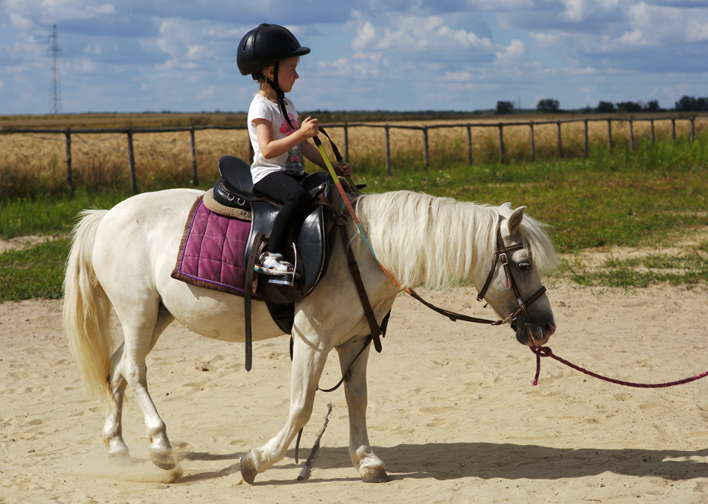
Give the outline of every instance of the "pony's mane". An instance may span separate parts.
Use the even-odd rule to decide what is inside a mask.
[[[409,287],[423,285],[427,288],[437,288],[457,284],[474,276],[478,267],[486,269],[490,267],[496,238],[496,227],[500,215],[508,218],[512,211],[510,206],[494,207],[407,191],[397,191],[363,196],[357,202],[357,214],[378,258],[387,270],[403,285]],[[557,266],[557,255],[545,231],[546,226],[524,214],[521,229],[523,240],[540,270],[551,270]]]

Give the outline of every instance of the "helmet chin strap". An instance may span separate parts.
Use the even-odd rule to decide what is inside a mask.
[[[284,100],[285,94],[280,88],[278,84],[279,62],[274,63],[274,80],[269,79],[264,73],[263,76],[266,81],[276,93],[277,97],[277,101],[280,109],[291,129],[295,129],[290,119],[286,109]]]

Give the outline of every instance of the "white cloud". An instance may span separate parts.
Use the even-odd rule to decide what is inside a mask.
[[[533,8],[534,4],[533,0],[469,0],[468,2],[469,6],[482,11],[509,11]]]
[[[370,21],[366,21],[361,27],[355,37],[351,44],[353,49],[357,50],[361,50],[370,47],[374,45],[377,39],[377,31],[373,25]]]
[[[116,14],[117,10],[112,4],[98,2],[91,0],[5,0],[5,6],[12,24],[16,29],[27,30],[32,29],[42,25],[49,26],[68,20],[87,20],[105,16],[111,16]]]
[[[566,74],[577,76],[585,76],[596,75],[600,73],[597,69],[587,66],[583,68],[573,68],[566,70]]]
[[[408,53],[431,52],[436,52],[444,59],[447,52],[472,50],[491,51],[493,47],[492,41],[485,37],[480,39],[475,33],[460,29],[455,29],[443,18],[439,16],[424,16],[401,15],[388,17],[383,26],[374,26],[371,21],[366,21],[357,32],[351,46],[356,50],[372,50],[391,51]]]
[[[524,59],[526,52],[525,45],[519,40],[514,39],[507,47],[502,47],[496,54],[496,62],[506,65],[517,63]]]
[[[578,23],[583,22],[590,18],[601,16],[614,11],[620,6],[620,0],[561,0],[566,10],[561,14],[561,18],[571,22]]]
[[[471,81],[473,77],[471,73],[466,71],[450,72],[449,71],[444,73],[444,80],[451,82],[462,82],[462,83],[466,82]]]
[[[585,5],[582,0],[562,0],[566,8],[565,12],[563,12],[562,17],[567,20],[573,22],[582,22],[585,14]]]
[[[646,42],[655,44],[683,42],[691,43],[708,41],[708,7],[689,9],[684,9],[672,7],[649,5],[642,2],[632,6],[628,12],[628,21],[629,25],[642,31],[645,35]]]
[[[322,62],[318,65],[321,70],[334,70],[337,74],[346,76],[369,77],[374,77],[381,76],[388,66],[388,62],[381,53],[370,53],[358,52],[347,58],[340,58],[330,63]]]
[[[82,56],[73,58],[69,61],[62,61],[61,70],[60,70],[63,81],[68,81],[75,75],[90,75],[99,71],[99,65],[89,56]]]
[[[92,42],[85,46],[84,53],[90,55],[97,56],[101,54],[102,54],[102,50],[101,45],[98,41],[92,41]]]
[[[200,92],[195,98],[200,101],[210,100],[218,96],[217,87],[212,85],[207,87]]]
[[[528,104],[540,96],[558,98],[564,107],[583,106],[596,100],[626,100],[633,92],[636,100],[658,98],[668,107],[683,94],[704,96],[707,77],[703,59],[708,50],[708,5],[706,0],[414,0],[349,0],[345,9],[335,2],[278,0],[174,0],[170,2],[147,0],[0,0],[0,110],[18,113],[44,105],[49,72],[48,35],[54,22],[59,28],[64,103],[95,110],[117,107],[122,110],[163,109],[227,109],[222,96],[228,96],[237,111],[246,107],[254,88],[250,79],[239,77],[235,62],[235,48],[243,33],[277,13],[303,43],[314,50],[303,65],[302,82],[315,83],[320,95],[313,97],[301,86],[294,97],[300,108],[324,106],[362,108],[487,108],[506,96],[520,96]],[[22,101],[27,94],[35,94],[35,101]]]
[[[644,46],[648,45],[642,34],[642,31],[639,29],[635,29],[631,31],[624,33],[617,41],[620,45],[625,46]]]
[[[530,33],[529,35],[531,39],[535,42],[535,47],[542,50],[547,49],[552,49],[557,47],[560,42],[561,36],[555,33]]]

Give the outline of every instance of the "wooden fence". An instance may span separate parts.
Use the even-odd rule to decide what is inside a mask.
[[[655,141],[655,121],[671,121],[671,139],[676,140],[676,121],[690,121],[690,143],[695,142],[695,117],[684,118],[668,117],[655,117],[626,119],[625,118],[604,118],[516,122],[440,124],[420,126],[359,123],[343,123],[324,125],[327,129],[343,128],[343,147],[345,159],[349,159],[349,148],[348,133],[351,128],[378,128],[384,130],[386,172],[391,175],[391,158],[390,129],[418,130],[422,135],[423,159],[425,167],[429,167],[429,131],[434,129],[453,128],[462,128],[466,131],[467,147],[467,163],[473,164],[472,128],[496,128],[498,132],[499,159],[502,163],[506,161],[504,133],[504,128],[515,126],[525,126],[529,128],[530,160],[535,161],[535,148],[534,127],[542,125],[557,125],[557,152],[559,157],[563,157],[563,148],[561,130],[563,124],[584,122],[584,156],[588,156],[589,141],[588,126],[589,122],[606,122],[609,154],[613,152],[612,123],[629,123],[629,143],[631,151],[634,151],[635,142],[634,135],[634,122],[649,122],[652,145]],[[189,132],[191,148],[192,178],[194,186],[198,185],[198,174],[196,156],[195,130],[247,130],[246,126],[197,126],[174,128],[115,128],[93,129],[8,129],[0,130],[0,134],[63,134],[65,138],[66,185],[67,193],[73,194],[74,188],[72,177],[72,156],[71,152],[72,134],[126,134],[127,149],[131,188],[134,193],[138,193],[137,186],[133,140],[134,134]]]

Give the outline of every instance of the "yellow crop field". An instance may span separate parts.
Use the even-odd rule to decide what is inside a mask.
[[[140,128],[204,126],[243,126],[246,120],[244,114],[97,114],[78,115],[25,117],[0,115],[0,200],[41,191],[55,193],[64,191],[67,177],[66,135],[55,131],[65,129],[134,128],[133,145],[138,190],[192,184],[192,160],[190,132],[141,132]],[[472,144],[471,152],[473,163],[487,163],[501,160],[499,124],[503,122],[504,161],[531,160],[531,122],[577,120],[560,124],[561,149],[558,148],[558,123],[533,124],[534,159],[584,156],[585,126],[583,119],[588,118],[588,141],[591,146],[608,146],[608,122],[592,115],[585,117],[561,115],[554,116],[503,116],[405,119],[398,117],[364,121],[355,116],[348,121],[346,149],[352,164],[374,172],[386,173],[386,124],[388,128],[391,163],[396,169],[407,166],[422,166],[424,138],[422,129],[403,129],[399,127],[427,127],[429,158],[431,166],[441,166],[449,162],[467,162],[469,153],[468,124]],[[128,145],[126,132],[90,133],[71,131],[71,163],[73,186],[97,190],[107,187],[130,187]],[[201,185],[216,179],[218,159],[226,153],[249,159],[248,137],[246,130],[198,129],[194,132],[196,160]],[[628,145],[630,123],[614,116],[610,126],[614,145]],[[651,123],[637,116],[632,123],[635,144],[651,140]],[[344,155],[345,149],[343,125],[348,117],[335,117],[328,131]],[[657,141],[672,138],[672,122],[668,116],[654,121],[654,136]],[[692,122],[678,118],[675,122],[675,137],[688,137]],[[696,119],[694,132],[697,136],[708,129],[708,121]],[[42,129],[47,131],[27,133],[8,133],[17,129]]]

